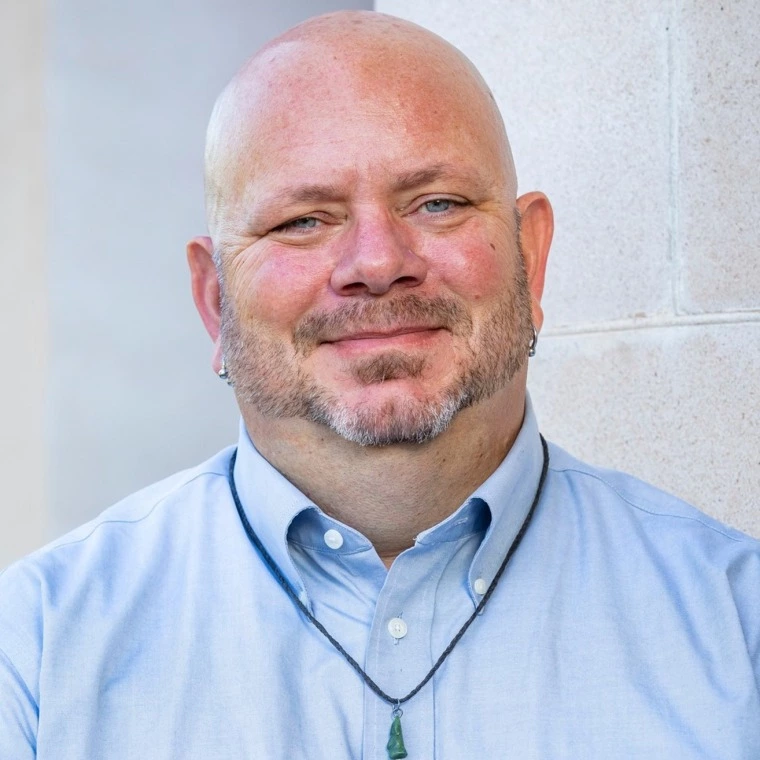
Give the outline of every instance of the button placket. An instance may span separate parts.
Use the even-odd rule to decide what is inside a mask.
[[[409,563],[408,558],[399,557],[388,572],[384,586],[379,597],[367,655],[367,670],[385,692],[393,697],[403,697],[416,686],[429,669],[429,648],[435,583],[431,578],[430,564]],[[434,758],[434,683],[429,683],[421,692],[403,706],[404,740],[409,753]],[[390,722],[390,706],[369,692],[365,704],[365,730],[363,746],[363,757],[375,759],[387,758],[386,746],[388,741]],[[402,641],[393,635],[393,631],[400,633],[403,627],[407,629]]]

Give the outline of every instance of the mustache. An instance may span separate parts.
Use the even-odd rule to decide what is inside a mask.
[[[409,325],[448,329],[455,334],[469,334],[472,329],[472,321],[468,310],[455,299],[446,297],[424,298],[415,294],[409,294],[385,301],[358,301],[334,310],[316,312],[307,316],[299,323],[294,332],[295,349],[305,355],[322,343],[367,328],[387,329]]]

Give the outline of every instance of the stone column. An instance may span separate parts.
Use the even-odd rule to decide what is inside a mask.
[[[0,165],[3,171],[0,186],[0,228],[2,232],[0,303],[2,307],[0,338],[3,354],[3,368],[0,383],[0,480],[3,489],[0,510],[0,566],[40,544],[46,536],[47,453],[45,444],[44,401],[48,363],[46,252],[47,196],[45,173],[44,94],[43,61],[46,38],[45,4],[40,0],[4,0],[0,5],[0,92],[4,93],[0,121]]]

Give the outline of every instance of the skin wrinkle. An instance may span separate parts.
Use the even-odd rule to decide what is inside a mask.
[[[197,238],[188,245],[195,300],[215,344],[215,369],[223,351],[247,430],[259,452],[325,512],[365,533],[387,565],[423,530],[445,518],[495,469],[510,447],[522,423],[531,324],[541,325],[540,297],[552,226],[550,205],[540,193],[530,193],[516,200],[514,168],[502,121],[491,94],[472,65],[454,47],[412,24],[371,12],[340,12],[308,21],[267,46],[244,65],[219,98],[211,120],[206,155],[209,238]]]

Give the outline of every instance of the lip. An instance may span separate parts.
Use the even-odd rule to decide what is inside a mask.
[[[342,354],[351,355],[360,353],[393,349],[401,349],[408,350],[424,347],[428,342],[436,339],[438,335],[444,332],[444,328],[427,326],[407,326],[402,328],[373,330],[363,330],[343,335],[329,340],[323,341],[323,345],[330,347]]]
[[[408,335],[417,335],[437,332],[443,328],[432,326],[408,326],[391,329],[371,330],[364,330],[344,335],[323,342],[330,344],[357,341],[364,341],[393,339]]]

